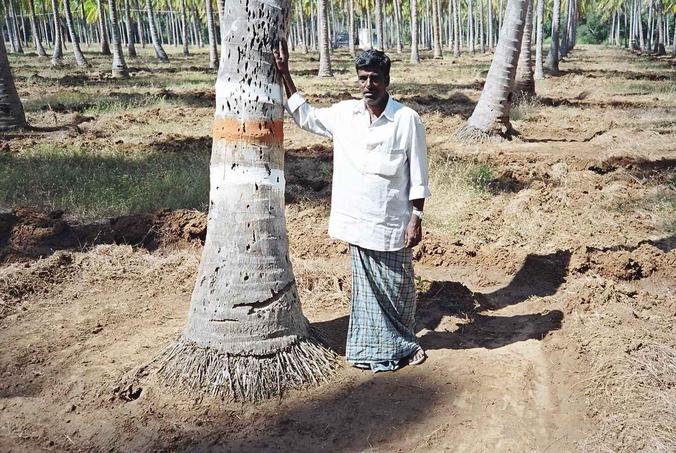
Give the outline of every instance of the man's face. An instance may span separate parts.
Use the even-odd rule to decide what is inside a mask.
[[[389,81],[386,81],[387,77],[383,72],[375,68],[357,69],[358,82],[364,98],[368,105],[379,105],[385,102],[387,98],[387,88],[389,85]]]

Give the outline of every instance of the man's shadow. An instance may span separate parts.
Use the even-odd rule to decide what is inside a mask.
[[[474,292],[459,282],[447,281],[436,281],[423,293],[419,295],[416,317],[416,332],[424,332],[419,338],[421,346],[426,349],[461,349],[481,347],[491,349],[530,339],[541,339],[550,332],[561,327],[563,314],[559,309],[531,314],[507,316],[482,314],[482,312],[499,309],[520,303],[533,296],[542,297],[554,294],[565,280],[571,256],[570,251],[559,251],[548,255],[528,255],[520,269],[508,285],[493,292],[487,293]],[[344,355],[349,316],[343,316],[332,320],[313,324],[325,341],[339,354]],[[437,329],[446,316],[452,316],[464,320],[457,329],[451,331]]]

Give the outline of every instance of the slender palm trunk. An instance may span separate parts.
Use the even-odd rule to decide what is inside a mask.
[[[384,50],[384,44],[383,40],[384,36],[383,29],[383,16],[381,0],[375,0],[374,11],[376,28],[377,46],[374,47],[379,50]]]
[[[467,20],[468,42],[468,51],[473,54],[475,53],[475,40],[474,23],[473,0],[468,0],[467,7]]]
[[[481,96],[471,116],[464,127],[456,134],[462,139],[469,141],[480,140],[488,136],[499,135],[509,137],[514,133],[509,119],[515,75],[520,52],[527,10],[528,0],[508,0],[504,19],[505,23],[501,30],[500,36]]]
[[[433,58],[442,58],[441,40],[440,31],[438,26],[439,16],[438,6],[436,0],[431,0],[432,6],[432,30],[433,52]]]
[[[215,29],[214,18],[212,4],[212,0],[205,0],[205,7],[208,31],[209,49],[210,58],[209,61],[209,68],[213,69],[217,69],[218,64],[218,60],[217,39]]]
[[[129,0],[124,0],[124,14],[125,28],[127,36],[127,42],[128,54],[130,58],[135,58],[137,55],[135,48],[135,40],[133,32],[133,26],[129,9]]]
[[[180,0],[181,26],[181,37],[183,49],[183,56],[189,56],[188,27],[187,18],[186,5],[185,0]]]
[[[51,61],[52,66],[61,66],[63,63],[63,53],[62,38],[59,15],[58,2],[57,0],[52,0],[53,28],[54,26],[54,46],[52,54]]]
[[[319,39],[320,43],[319,50],[320,56],[318,76],[321,77],[333,77],[331,64],[329,44],[328,21],[326,4],[327,0],[318,0]]]
[[[521,41],[521,47],[517,69],[514,92],[516,95],[517,99],[521,99],[531,97],[535,95],[535,86],[531,53],[531,40],[533,24],[532,17],[532,11],[533,9],[532,0],[527,0],[527,13],[524,26],[523,37]]]
[[[80,46],[79,37],[75,31],[70,5],[70,0],[63,0],[64,6],[64,10],[66,18],[66,22],[69,34],[72,45],[74,55],[77,65],[83,67],[88,67],[89,65],[84,55],[81,50]]]
[[[551,43],[546,66],[550,73],[550,74],[555,76],[559,75],[559,24],[560,4],[560,0],[554,0],[553,2],[551,34]]]
[[[113,57],[112,60],[112,73],[113,77],[121,78],[125,78],[129,76],[127,67],[122,50],[122,46],[120,38],[118,15],[117,16],[116,0],[108,0],[111,29],[111,40]]]
[[[411,45],[410,64],[418,64],[420,61],[418,50],[418,28],[417,5],[417,0],[410,0],[410,5],[411,11],[410,15],[411,19],[410,29],[411,33]]]
[[[99,16],[98,20],[101,51],[102,55],[111,55],[110,47],[109,43],[108,32],[106,24],[105,11],[103,6],[101,0],[97,0],[97,5]]]
[[[455,57],[460,56],[460,39],[461,33],[459,24],[460,24],[459,0],[448,0],[453,2],[453,34],[454,32],[453,53]]]
[[[142,48],[145,48],[146,43],[144,29],[143,13],[140,6],[139,0],[134,0],[135,10],[136,8],[137,24],[137,31],[139,38],[140,43]]]
[[[400,55],[403,51],[402,36],[401,24],[402,26],[401,7],[401,0],[394,0],[393,9],[394,7],[394,18],[395,36],[395,40],[396,52]],[[350,0],[351,3],[354,0]]]
[[[355,41],[354,37],[355,33],[354,14],[354,0],[348,0],[348,44],[349,52],[352,57],[356,57]],[[305,52],[307,52],[307,45],[304,41]],[[299,14],[302,20],[303,16],[302,12]]]
[[[216,107],[210,168],[211,182],[207,235],[186,325],[179,339],[160,356],[160,375],[170,384],[185,388],[196,394],[209,394],[241,400],[255,400],[279,395],[289,389],[323,382],[336,366],[336,356],[314,340],[309,323],[301,311],[295,279],[289,258],[284,206],[283,102],[277,71],[273,70],[272,52],[279,39],[287,35],[288,0],[232,0],[227,3],[228,13],[223,15],[223,28],[230,31],[225,36],[216,88]]]
[[[4,40],[4,36],[0,41],[0,131],[6,131],[27,126],[23,107],[17,92],[11,71]]]
[[[30,18],[31,27],[31,31],[33,36],[34,42],[38,56],[46,58],[47,54],[42,44],[38,31],[38,23],[35,11],[34,0],[29,0],[29,4],[31,19]]]
[[[146,0],[146,8],[148,19],[151,38],[152,43],[155,51],[156,56],[160,61],[165,63],[170,61],[160,41],[155,20],[154,12],[152,4],[152,0]]]
[[[11,22],[8,23],[8,30],[10,25],[12,30],[11,36],[12,38],[13,47],[17,53],[23,53],[23,47],[19,31],[19,27],[18,20],[16,12],[16,7],[13,0],[7,0],[9,7],[9,14],[11,18]]]
[[[539,80],[544,79],[543,60],[543,42],[544,36],[543,32],[544,14],[544,0],[537,0],[536,13],[536,51],[535,62],[534,79]]]

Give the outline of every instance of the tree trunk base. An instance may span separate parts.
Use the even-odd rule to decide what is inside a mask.
[[[515,136],[520,135],[517,131],[511,127],[501,129],[497,129],[489,131],[485,131],[469,125],[465,125],[455,133],[455,137],[459,140],[466,143],[498,142],[509,141]]]
[[[152,361],[159,365],[158,374],[167,385],[185,390],[189,393],[198,396],[210,395],[224,399],[239,401],[254,401],[282,395],[287,390],[316,385],[325,382],[338,366],[337,357],[333,352],[314,339],[304,338],[277,352],[262,356],[225,354],[210,348],[204,348],[181,336]]]

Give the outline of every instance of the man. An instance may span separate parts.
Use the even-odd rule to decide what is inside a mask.
[[[414,330],[416,298],[411,249],[420,242],[424,201],[429,195],[425,136],[424,128],[418,113],[394,100],[388,94],[390,59],[381,51],[369,50],[362,53],[354,60],[363,100],[348,100],[323,108],[312,108],[297,91],[289,71],[286,42],[281,42],[275,58],[288,99],[288,109],[299,126],[305,130],[332,138],[334,146],[334,162],[329,233],[331,237],[349,242],[352,256],[352,305],[346,349],[347,361],[355,367],[377,371],[393,371],[405,364],[421,364],[427,356],[417,343]]]

